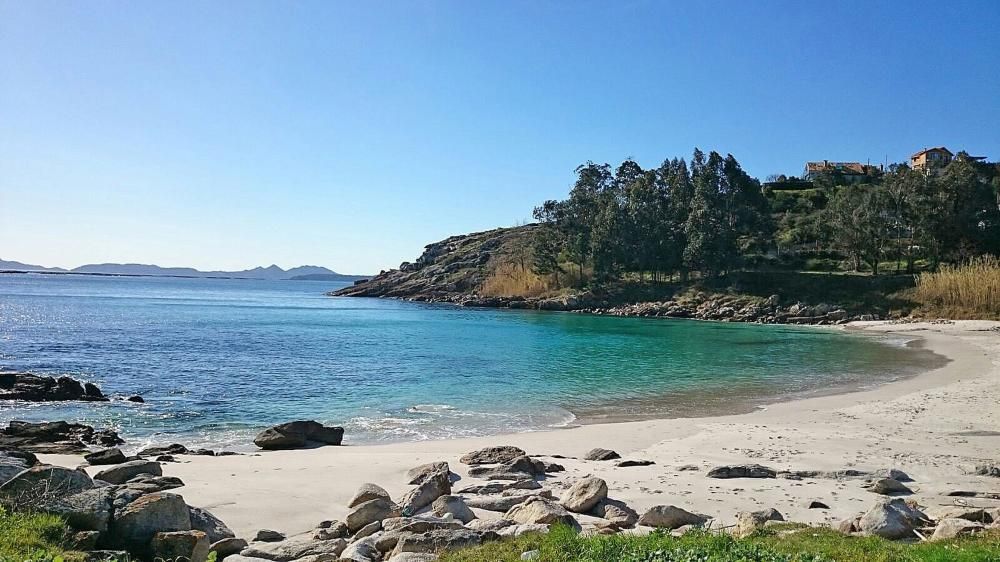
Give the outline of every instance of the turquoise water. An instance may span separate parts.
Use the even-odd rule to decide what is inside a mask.
[[[69,375],[95,382],[108,394],[142,394],[148,403],[50,404],[0,403],[0,419],[65,419],[118,428],[132,445],[168,442],[246,449],[257,429],[276,422],[305,418],[345,425],[348,442],[415,440],[535,430],[585,421],[653,416],[686,416],[745,410],[785,397],[874,384],[916,372],[927,353],[905,348],[901,340],[846,334],[824,329],[730,324],[675,320],[614,318],[558,313],[464,308],[388,300],[326,297],[323,293],[339,286],[328,282],[228,280],[41,275],[0,275],[0,368]]]

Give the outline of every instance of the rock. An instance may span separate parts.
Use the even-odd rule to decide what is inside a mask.
[[[92,551],[97,548],[100,532],[92,530],[88,531],[79,531],[73,534],[70,543],[74,550],[85,551]]]
[[[508,471],[514,473],[521,472],[529,474],[533,476],[544,476],[546,465],[544,462],[536,460],[528,456],[524,455],[507,462],[501,466]],[[470,474],[476,469],[470,469]]]
[[[513,507],[534,498],[541,497],[545,499],[553,499],[551,491],[547,490],[537,490],[530,493],[525,493],[494,496],[486,496],[469,498],[465,501],[468,506],[474,508],[505,513]],[[507,492],[513,492],[517,490],[510,490]]]
[[[466,524],[466,527],[476,530],[485,531],[493,531],[497,532],[506,527],[517,525],[517,523],[508,519],[477,519]]]
[[[954,518],[983,523],[990,523],[994,522],[994,518],[990,512],[983,508],[960,506],[946,506],[937,508],[928,509],[926,513],[929,517],[935,520],[953,519]]]
[[[984,464],[976,466],[975,470],[975,474],[983,476],[1000,477],[1000,466],[996,465]]]
[[[548,473],[562,472],[565,471],[565,466],[556,463],[545,461],[535,461],[541,463],[542,472],[543,474]]]
[[[527,534],[535,533],[540,534],[545,534],[549,532],[551,526],[544,524],[518,524],[503,528],[496,533],[502,537],[518,537]],[[575,526],[574,529],[579,530]]]
[[[259,447],[266,450],[292,449],[305,447],[311,443],[322,445],[341,445],[344,431],[342,427],[328,427],[314,421],[294,421],[277,425],[260,432],[253,441]]]
[[[580,530],[580,525],[572,515],[562,506],[556,502],[539,497],[534,497],[522,503],[514,506],[504,515],[504,519],[509,519],[521,524],[565,524],[578,531]]]
[[[254,541],[261,542],[278,542],[286,539],[286,535],[278,531],[267,529],[259,529],[255,536]]]
[[[444,473],[448,477],[450,470],[448,463],[444,461],[439,461],[420,465],[407,471],[406,476],[410,485],[417,485],[421,484],[438,473]]]
[[[141,474],[149,474],[155,476],[162,476],[162,469],[160,463],[156,461],[138,460],[123,463],[101,471],[94,475],[94,479],[114,484],[122,484]]]
[[[737,523],[733,534],[737,537],[746,537],[763,528],[768,521],[784,521],[783,516],[775,509],[771,508],[769,509],[751,512],[741,512],[737,513]]]
[[[590,512],[591,515],[602,518],[612,523],[621,528],[631,528],[635,526],[639,519],[638,513],[629,507],[623,502],[616,500],[605,498],[596,504]]]
[[[81,470],[73,470],[62,467],[47,465],[37,465],[21,471],[0,486],[0,501],[10,502],[23,507],[37,506],[52,500],[69,496],[94,487],[94,483],[88,475]]]
[[[205,533],[194,530],[189,531],[167,532],[155,533],[150,548],[154,559],[163,560],[183,560],[187,562],[205,562],[209,553],[210,543]]]
[[[8,456],[5,453],[0,456],[0,485],[2,485],[21,472],[29,468],[34,464],[18,457]]]
[[[596,461],[601,461],[618,459],[622,458],[618,453],[612,450],[600,448],[595,448],[586,453],[583,460]]]
[[[340,555],[339,561],[344,562],[348,561],[355,562],[378,562],[381,558],[381,554],[375,545],[375,540],[369,537],[350,543],[343,551]]]
[[[533,479],[524,479],[507,482],[492,482],[482,485],[472,486],[460,489],[456,492],[459,494],[477,494],[492,495],[499,494],[507,490],[530,490],[539,489],[542,487],[540,483]]]
[[[485,532],[466,529],[441,529],[418,534],[409,533],[401,535],[392,553],[393,556],[406,552],[415,552],[432,553],[479,545],[487,541],[500,539],[498,534],[487,531]]]
[[[39,507],[40,510],[58,515],[65,519],[68,525],[74,529],[82,531],[96,531],[102,533],[107,533],[112,514],[114,491],[112,487],[101,487],[82,491],[78,493],[46,502]]]
[[[188,507],[181,496],[163,492],[159,492],[141,496],[119,509],[115,510],[109,529],[108,535],[113,546],[123,548],[141,557],[145,554],[152,538],[159,532],[191,531],[191,523]]]
[[[405,494],[400,501],[400,507],[404,514],[412,514],[427,506],[432,504],[437,498],[451,493],[451,484],[447,473],[437,472],[429,474],[423,482]]]
[[[133,395],[128,397],[124,400],[131,402],[136,403],[145,403],[145,401],[142,396],[137,395]]]
[[[469,465],[496,464],[506,463],[516,458],[527,454],[522,449],[512,446],[492,446],[468,453],[460,458],[461,463]]]
[[[93,551],[85,552],[83,562],[102,562],[125,561],[130,560],[129,553],[125,551],[115,550],[95,550]],[[254,561],[243,561],[246,562],[256,562]],[[238,561],[231,561],[234,562],[240,562]]]
[[[614,462],[614,466],[619,468],[632,467],[637,467],[655,465],[656,463],[650,460],[622,460],[615,463]]]
[[[606,482],[602,479],[590,476],[578,480],[567,489],[561,497],[560,502],[568,511],[579,513],[585,513],[593,509],[599,502],[607,497],[608,489]]]
[[[708,520],[704,517],[687,511],[672,505],[660,505],[649,509],[639,519],[638,524],[640,525],[658,528],[665,528],[671,530],[687,525],[701,526]]]
[[[719,466],[711,469],[707,475],[710,478],[724,479],[735,478],[775,478],[777,473],[774,469],[757,464],[749,464],[745,465],[741,465]]]
[[[0,372],[0,400],[16,400],[34,402],[65,401],[109,401],[95,384],[83,383],[67,376],[55,377],[34,375],[29,373]]]
[[[930,540],[942,540],[953,539],[962,536],[967,536],[984,530],[985,526],[981,523],[970,521],[966,519],[954,518],[939,520]]]
[[[869,491],[875,493],[884,495],[903,494],[912,494],[912,490],[900,482],[896,480],[888,478],[879,478],[879,479],[867,482],[864,486]]]
[[[180,478],[164,476],[153,476],[146,474],[142,474],[129,480],[125,485],[128,488],[144,493],[149,493],[163,491],[183,487],[184,483]]]
[[[382,530],[382,521],[375,521],[363,527],[354,534],[353,540],[357,540],[366,537],[370,536]]]
[[[848,535],[858,531],[859,517],[853,517],[842,520],[833,526],[834,529],[844,534]]]
[[[0,449],[12,449],[36,453],[65,454],[85,453],[90,445],[109,447],[122,444],[123,440],[112,430],[96,430],[90,426],[62,421],[34,423],[14,420],[8,423],[8,427],[0,431]]]
[[[360,486],[358,490],[349,502],[347,508],[353,508],[365,502],[377,499],[391,500],[390,494],[380,486],[370,483],[365,483]]]
[[[345,522],[352,533],[373,522],[400,516],[402,512],[399,506],[388,500],[383,498],[377,498],[358,505],[346,517]]]
[[[503,465],[495,467],[479,466],[472,467],[469,471],[469,476],[473,478],[478,478],[490,480],[502,480],[519,481],[534,478],[534,474],[529,472],[513,471]]]
[[[309,535],[298,535],[279,542],[257,542],[253,543],[241,552],[242,556],[261,558],[277,562],[287,562],[313,556],[336,561],[347,546],[347,541],[343,539],[323,540],[313,540]]]
[[[217,553],[217,559],[220,560],[226,557],[237,554],[248,547],[248,544],[246,540],[241,538],[225,538],[210,544],[209,553],[213,552]]]
[[[458,520],[423,515],[418,517],[403,517],[387,518],[382,521],[383,529],[388,533],[421,533],[433,530],[448,529],[460,529],[464,528],[463,524]]]
[[[829,505],[823,502],[818,500],[813,499],[804,501],[802,505],[807,509],[830,509]]]
[[[538,559],[541,555],[540,550],[531,550],[523,552],[520,556],[520,560],[525,561],[529,561]]]
[[[120,464],[125,462],[128,460],[119,448],[110,448],[91,453],[84,455],[84,459],[91,465],[107,465]]]
[[[907,504],[900,498],[880,500],[861,517],[858,523],[858,529],[865,534],[878,536],[892,540],[912,537],[914,529],[918,528],[927,518],[923,513]]]
[[[437,555],[428,553],[403,552],[389,558],[386,562],[432,562],[438,559]]]
[[[189,513],[192,529],[206,533],[209,543],[213,544],[228,538],[234,538],[236,535],[225,523],[208,511],[197,507],[189,506]]]
[[[871,473],[871,476],[875,478],[883,478],[895,480],[901,482],[909,482],[913,480],[903,471],[893,468],[888,468],[886,469],[880,469]]]
[[[188,454],[189,450],[184,445],[175,443],[164,446],[157,446],[145,448],[136,453],[138,457],[155,457],[161,455],[181,455]]]
[[[432,504],[432,512],[438,516],[444,516],[450,513],[455,519],[460,521],[464,524],[476,519],[476,515],[472,512],[461,497],[453,495],[444,495],[437,498]]]

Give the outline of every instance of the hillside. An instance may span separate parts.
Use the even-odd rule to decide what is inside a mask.
[[[116,263],[86,264],[70,270],[56,267],[46,267],[14,261],[0,261],[0,270],[5,271],[86,274],[138,276],[203,277],[218,277],[254,279],[282,280],[308,278],[330,281],[352,281],[363,278],[363,276],[341,274],[321,266],[300,266],[285,270],[276,265],[237,271],[202,271],[187,267],[165,267],[149,264],[124,264]]]

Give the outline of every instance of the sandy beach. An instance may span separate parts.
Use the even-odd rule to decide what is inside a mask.
[[[904,334],[920,338],[925,348],[951,360],[944,367],[870,390],[777,403],[749,414],[588,425],[557,430],[489,437],[368,446],[347,446],[224,457],[181,456],[178,463],[164,463],[164,475],[179,476],[187,485],[177,490],[191,504],[209,509],[244,537],[263,527],[294,533],[309,530],[322,520],[343,518],[347,502],[361,483],[375,482],[397,497],[409,489],[404,474],[409,467],[444,459],[461,478],[457,488],[479,482],[466,477],[468,467],[457,462],[462,454],[487,445],[512,444],[541,459],[554,455],[580,457],[594,446],[615,449],[625,458],[653,460],[652,466],[617,468],[608,462],[558,459],[567,469],[543,483],[557,494],[576,478],[590,473],[607,480],[611,498],[622,500],[640,512],[656,504],[671,504],[715,517],[720,525],[731,523],[737,511],[775,507],[789,520],[818,524],[835,522],[865,510],[877,496],[862,488],[863,479],[709,479],[705,470],[720,464],[759,463],[779,470],[902,469],[912,477],[913,497],[930,511],[959,499],[943,495],[957,489],[1000,492],[1000,481],[970,474],[977,463],[997,461],[1000,433],[1000,322],[963,321],[944,323],[853,323],[847,329]],[[80,463],[79,456],[44,455],[43,461],[71,467]],[[1000,501],[966,497],[965,504],[998,508]],[[814,498],[829,505],[829,509],[808,509],[804,503]],[[500,517],[498,513],[477,511],[480,517]]]

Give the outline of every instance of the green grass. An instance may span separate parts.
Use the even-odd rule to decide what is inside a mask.
[[[996,533],[953,541],[912,544],[894,542],[872,537],[848,537],[828,529],[800,528],[790,525],[766,530],[744,539],[734,539],[726,535],[697,531],[676,538],[663,532],[642,536],[618,535],[581,538],[568,529],[556,529],[547,535],[524,536],[446,554],[440,558],[441,562],[517,562],[524,551],[537,550],[541,553],[535,562],[898,562],[1000,562],[1000,536]]]
[[[43,561],[53,560],[60,556],[67,562],[82,559],[82,555],[65,550],[65,546],[69,531],[64,521],[56,515],[9,513],[0,508],[0,562]]]

